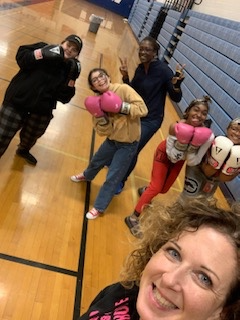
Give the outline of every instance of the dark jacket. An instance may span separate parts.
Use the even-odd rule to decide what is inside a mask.
[[[75,87],[71,87],[67,86],[67,81],[70,65],[67,61],[61,60],[50,60],[46,59],[36,60],[33,53],[34,50],[43,47],[48,44],[41,42],[34,44],[20,46],[16,55],[16,60],[20,68],[19,72],[12,79],[6,91],[3,103],[4,106],[10,106],[19,110],[22,112],[30,112],[38,114],[51,114],[53,109],[55,109],[57,101],[64,103],[68,103],[75,93]]]
[[[145,72],[143,64],[139,64],[135,71],[134,77],[130,82],[125,80],[123,82],[130,84],[137,92],[143,99],[148,109],[148,115],[140,120],[143,122],[146,121],[159,119],[161,122],[164,115],[164,110],[166,97],[167,93],[174,102],[179,102],[182,97],[182,91],[178,92],[174,91],[172,82],[171,81],[174,74],[170,68],[166,63],[161,61],[157,59],[157,60],[151,62],[147,73]]]

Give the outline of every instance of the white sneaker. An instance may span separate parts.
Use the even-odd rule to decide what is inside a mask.
[[[88,212],[86,214],[86,218],[90,220],[96,219],[96,218],[102,213],[97,210],[98,209],[93,208]]]
[[[82,173],[75,175],[71,176],[71,178],[70,179],[75,182],[81,182],[86,181],[86,179],[83,173]]]

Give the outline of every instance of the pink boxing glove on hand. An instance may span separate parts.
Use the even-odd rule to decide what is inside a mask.
[[[194,132],[194,127],[185,123],[181,122],[180,122],[176,124],[175,123],[174,129],[177,140],[175,143],[175,148],[178,150],[182,151],[186,151],[191,140],[193,136]]]
[[[118,95],[111,91],[107,91],[102,94],[100,100],[101,98],[101,109],[106,112],[117,113],[129,114],[130,108],[130,104],[122,101],[122,100]]]
[[[208,128],[204,127],[195,127],[193,137],[188,148],[188,152],[193,153],[197,152],[197,151],[201,145],[208,141],[212,134],[212,130]]]
[[[166,150],[168,157],[172,163],[175,163],[181,160],[185,160],[186,151],[191,140],[194,132],[194,127],[185,123],[181,122],[180,122],[174,125],[175,136],[171,135],[168,136],[167,141],[167,150]],[[173,144],[170,142],[174,141]]]
[[[106,124],[109,122],[107,117],[103,110],[101,109],[100,102],[100,96],[89,96],[85,99],[84,103],[86,108],[89,112],[89,113],[93,115],[94,117],[99,118],[99,124],[102,125]]]

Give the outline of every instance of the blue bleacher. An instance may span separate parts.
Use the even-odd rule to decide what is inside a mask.
[[[240,24],[239,22],[228,19],[203,13],[198,12],[193,10],[189,10],[188,12],[188,16],[193,17],[195,17],[201,20],[201,21],[205,21],[213,23],[217,26],[222,26],[231,29],[231,30],[240,31]]]
[[[146,21],[143,28],[142,27],[142,32],[139,38],[140,38],[140,41],[145,37],[149,35],[153,25],[163,4],[159,2],[154,1],[152,4],[153,5],[149,7],[149,12],[146,18]]]
[[[216,135],[222,135],[226,133],[226,128],[231,119],[240,116],[240,92],[239,88],[240,78],[240,52],[239,48],[240,42],[239,33],[235,30],[239,30],[240,22],[236,26],[236,22],[230,23],[221,18],[211,18],[209,22],[206,17],[203,20],[203,15],[198,15],[189,13],[189,19],[172,56],[169,62],[170,67],[175,70],[177,63],[186,64],[185,71],[186,76],[182,86],[183,96],[178,106],[182,113],[191,100],[204,95],[208,95],[212,98],[212,102],[210,112],[210,117],[212,121],[212,129]],[[240,177],[231,182],[224,185],[225,188],[233,198],[239,199]],[[229,26],[234,26],[234,29],[230,29]],[[219,20],[221,25],[216,24]]]
[[[140,41],[145,37],[149,35],[153,25],[157,18],[158,14],[160,10],[163,5],[163,3],[155,1],[151,2],[147,2],[146,0],[137,0],[139,1],[135,1],[133,6],[129,15],[128,21],[131,28],[137,39]]]
[[[181,13],[170,9],[168,12],[168,14],[164,22],[161,30],[159,34],[157,39],[160,44],[160,52],[159,57],[161,60],[164,56],[167,49],[168,45],[172,38],[173,34],[174,33],[178,23],[181,16]]]
[[[240,27],[240,23],[235,21],[201,13],[190,10],[182,13],[170,9],[163,24],[157,39],[160,44],[160,53],[159,58],[167,62],[174,72],[178,63],[186,65],[185,70],[185,78],[182,84],[183,97],[176,106],[181,114],[193,99],[208,95],[212,98],[209,117],[212,121],[212,129],[216,135],[224,135],[228,124],[232,119],[240,116],[240,92],[239,88],[240,80],[240,39],[239,35]],[[159,11],[163,5],[158,5],[157,10],[153,5],[157,6],[157,1],[150,4],[143,0],[137,0],[137,8],[132,7],[132,13],[130,25],[138,38],[141,39],[149,34]],[[225,191],[235,199],[239,199],[240,178],[238,177],[222,186]],[[181,31],[183,20],[186,21],[186,26]]]
[[[152,4],[151,3],[144,0],[139,0],[132,8],[128,20],[133,32],[138,39],[140,38],[144,28],[145,23],[146,25],[147,15]]]

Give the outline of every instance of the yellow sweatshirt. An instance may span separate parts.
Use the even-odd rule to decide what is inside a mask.
[[[130,110],[129,114],[113,113],[106,113],[109,121],[106,125],[101,125],[102,121],[99,121],[99,118],[93,117],[94,130],[101,136],[107,136],[110,140],[114,140],[120,142],[131,143],[135,141],[139,141],[141,133],[141,129],[140,118],[147,116],[148,110],[142,98],[133,88],[126,84],[120,84],[116,83],[111,85],[110,83],[109,90],[117,94],[121,98],[123,102],[126,102],[130,104]]]

